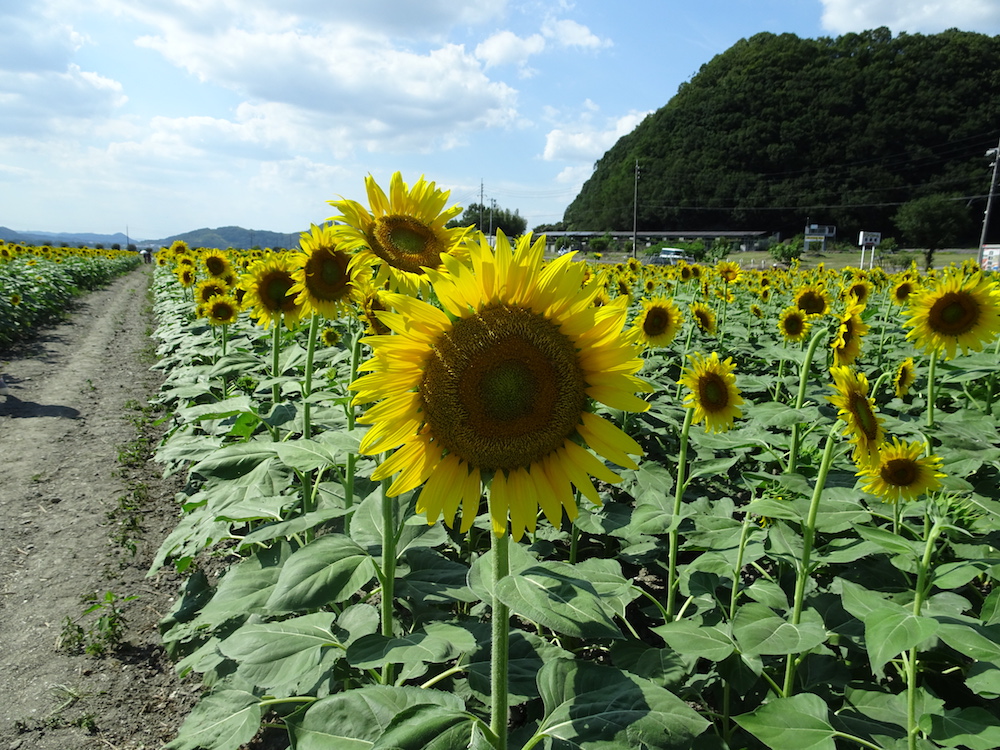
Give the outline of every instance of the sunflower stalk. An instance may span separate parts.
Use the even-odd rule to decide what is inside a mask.
[[[817,332],[810,341],[800,372],[799,387],[794,407],[797,411],[804,405],[811,364],[820,341],[828,335],[828,331],[824,329]],[[795,422],[792,427],[788,461],[785,472],[790,474],[796,473],[800,439],[800,434],[802,427],[801,422]]]
[[[739,596],[741,575],[745,551],[751,528],[751,515],[745,512],[743,520],[737,554],[737,560],[733,570],[733,579],[728,612],[728,619],[731,624],[736,615]],[[733,726],[731,720],[732,686],[730,680],[725,680],[723,687],[723,738],[728,745],[731,741]]]
[[[679,543],[679,519],[685,487],[685,474],[690,430],[693,422],[694,409],[688,408],[686,413],[680,436],[680,445],[676,472],[674,501],[671,519],[671,529],[668,536],[669,543],[666,612],[668,620],[674,617],[677,583],[677,559]]]
[[[925,545],[922,557],[918,563],[918,574],[912,611],[914,617],[920,617],[923,603],[930,588],[932,571],[931,566],[935,545],[943,530],[943,523],[936,518],[931,526],[929,516],[925,516]],[[917,707],[917,680],[919,655],[916,647],[912,647],[906,660],[907,706],[907,737],[909,750],[916,750],[919,730]]]
[[[937,362],[939,350],[935,349],[931,354],[930,358],[928,374],[927,394],[926,427],[931,430],[934,426],[935,416],[936,382],[935,384]]]
[[[396,511],[396,501],[388,495],[389,480],[382,480],[381,485],[381,503],[383,532],[381,570],[380,576],[382,585],[381,608],[381,634],[388,639],[394,637],[394,590],[396,559],[398,536],[395,509]],[[393,684],[396,664],[388,663],[383,667],[382,682],[385,686]]]
[[[808,514],[802,528],[803,546],[802,557],[797,566],[793,605],[790,624],[799,626],[804,602],[805,587],[812,570],[811,560],[816,530],[816,521],[823,492],[828,474],[832,465],[839,425],[835,422],[827,436],[818,473],[816,478]],[[793,692],[795,674],[799,661],[799,654],[789,654],[787,658],[782,697],[790,697]]]
[[[280,333],[282,315],[279,313],[275,322],[272,337],[271,368],[271,375],[273,380],[272,387],[272,404],[275,405],[280,401],[280,385],[278,382],[278,376],[280,369]]]
[[[496,750],[506,750],[508,745],[507,735],[509,702],[508,693],[509,649],[509,638],[510,632],[508,607],[502,603],[496,593],[498,583],[509,574],[509,534],[499,535],[493,533],[491,536],[492,558],[491,666],[490,670],[491,688],[491,714],[490,727],[497,739]]]
[[[303,404],[303,438],[309,440],[312,435],[311,412],[311,403],[310,398],[312,391],[314,357],[318,333],[320,316],[313,312],[307,335],[307,347],[302,390]]]

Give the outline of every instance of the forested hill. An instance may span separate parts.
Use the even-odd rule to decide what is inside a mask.
[[[762,33],[740,41],[707,63],[667,104],[618,141],[597,163],[594,172],[563,216],[569,229],[630,230],[633,224],[633,191],[636,160],[640,167],[637,220],[639,229],[756,229],[800,234],[806,222],[837,225],[840,238],[856,237],[859,229],[893,234],[892,217],[903,202],[930,194],[950,193],[968,205],[970,224],[978,233],[990,180],[986,150],[996,146],[1000,128],[1000,37],[950,30],[936,35],[896,35],[884,28],[835,38],[803,39],[791,34]]]

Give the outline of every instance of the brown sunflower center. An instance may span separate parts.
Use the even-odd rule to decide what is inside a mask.
[[[914,460],[907,458],[894,458],[885,462],[880,469],[880,477],[885,483],[899,487],[908,487],[913,485],[918,478],[918,466]]]
[[[523,308],[497,304],[482,309],[476,316],[460,319],[435,342],[420,388],[422,406],[432,435],[448,450],[475,467],[486,470],[513,469],[530,465],[560,447],[577,428],[587,400],[585,383],[574,344],[546,318]]]
[[[907,301],[913,291],[912,285],[907,282],[902,282],[893,290],[894,297],[897,302],[903,302]]]
[[[671,322],[670,313],[662,307],[658,306],[653,306],[647,312],[642,324],[643,332],[648,336],[652,337],[664,334],[669,327]]]
[[[715,413],[724,411],[729,407],[730,401],[729,390],[726,383],[718,373],[709,372],[702,375],[698,383],[699,401],[706,413]]]
[[[205,264],[208,271],[212,276],[223,276],[228,270],[228,264],[224,258],[212,255],[205,258]]]
[[[802,334],[804,326],[804,319],[797,315],[790,315],[783,320],[784,331],[788,336],[795,337]]]
[[[285,272],[272,271],[266,274],[259,284],[261,304],[271,312],[283,311],[294,308],[294,297],[288,296],[288,291],[293,285],[293,280],[289,274]]]
[[[933,305],[928,316],[928,325],[937,333],[952,336],[957,336],[965,333],[974,328],[980,316],[980,308],[975,298],[968,294],[960,292],[949,292],[942,295]]]
[[[412,217],[403,215],[388,215],[377,218],[371,231],[370,243],[372,251],[390,265],[404,271],[421,274],[421,267],[437,268],[441,265],[440,256],[446,250],[432,228]]]
[[[335,301],[341,299],[345,294],[349,280],[347,269],[349,261],[349,255],[343,253],[322,248],[312,252],[305,264],[305,286],[311,296],[323,301]]]
[[[219,299],[212,303],[211,310],[211,318],[216,321],[223,323],[233,322],[237,315],[237,310],[233,304],[223,299]]]
[[[826,308],[826,302],[822,295],[814,291],[808,290],[799,295],[797,302],[798,308],[809,314],[821,314],[825,312]]]

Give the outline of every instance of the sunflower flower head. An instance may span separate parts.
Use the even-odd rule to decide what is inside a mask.
[[[243,304],[251,310],[252,317],[265,329],[283,320],[288,329],[296,326],[302,313],[302,308],[291,291],[295,283],[293,272],[296,265],[284,254],[273,254],[253,263],[241,279],[240,286],[244,291]]]
[[[634,323],[634,327],[638,334],[638,340],[648,347],[664,347],[669,345],[676,336],[683,322],[683,317],[678,307],[672,300],[665,297],[657,297],[642,300],[642,308]]]
[[[743,416],[739,406],[745,402],[735,381],[734,366],[731,357],[721,362],[717,353],[713,352],[708,358],[699,353],[689,355],[690,366],[684,369],[678,382],[690,390],[684,401],[685,407],[695,410],[691,419],[695,425],[704,421],[706,431],[717,432],[727,431],[733,427],[735,419]]]
[[[879,457],[879,449],[884,437],[884,433],[874,400],[869,395],[869,383],[865,375],[854,370],[848,366],[835,366],[830,370],[834,380],[835,395],[826,397],[838,410],[838,418],[842,419],[846,424],[843,434],[849,437],[853,446],[853,461],[861,468],[877,464]]]
[[[862,468],[856,475],[862,478],[864,491],[874,494],[885,501],[894,503],[903,500],[914,500],[923,495],[941,489],[940,479],[947,476],[940,472],[942,459],[936,455],[923,456],[924,443],[920,441],[902,442],[894,436],[891,443],[887,442],[882,446],[877,462]]]
[[[223,325],[230,324],[236,321],[239,315],[240,310],[240,306],[235,297],[229,294],[223,294],[214,296],[205,302],[203,307],[204,317],[213,325]]]
[[[352,307],[352,302],[360,301],[360,288],[369,282],[371,275],[370,266],[339,247],[336,232],[330,225],[318,226],[312,225],[309,231],[302,234],[300,240],[300,251],[293,256],[295,267],[293,272],[294,284],[289,290],[289,294],[295,295],[295,302],[302,307],[305,315],[318,314],[330,319],[335,319]]]
[[[535,529],[539,508],[554,526],[577,514],[573,486],[595,503],[601,500],[590,478],[616,483],[620,478],[586,447],[621,467],[633,468],[641,449],[635,441],[591,409],[592,400],[618,410],[645,411],[649,404],[634,394],[652,389],[634,374],[642,367],[633,335],[623,331],[628,308],[619,301],[599,308],[591,305],[598,283],[581,287],[583,267],[566,254],[543,268],[544,239],[521,238],[514,246],[499,232],[494,250],[485,239],[471,248],[468,262],[444,255],[445,271],[427,270],[427,278],[442,309],[409,295],[385,294],[390,311],[378,315],[394,334],[366,337],[374,355],[361,368],[370,371],[351,384],[357,403],[377,402],[358,421],[371,426],[359,449],[368,455],[395,450],[372,474],[373,481],[397,475],[388,490],[391,497],[422,486],[417,507],[433,524],[440,517],[450,526],[460,514],[462,531],[468,531],[477,515],[483,486],[489,485],[488,508],[494,534],[517,538]]]
[[[803,310],[796,306],[792,305],[784,309],[780,315],[777,326],[784,340],[791,342],[800,342],[804,341],[808,334],[811,324],[810,318]]]
[[[916,379],[914,359],[910,357],[900,362],[895,372],[893,379],[894,393],[897,398],[902,398],[906,396]]]
[[[342,213],[330,219],[345,225],[336,227],[344,252],[358,252],[364,262],[376,263],[380,269],[374,283],[378,286],[387,280],[393,290],[412,294],[427,284],[425,269],[441,269],[444,257],[452,255],[464,256],[464,247],[472,227],[447,228],[446,224],[462,212],[459,206],[445,207],[451,192],[439,190],[434,182],[428,182],[422,177],[410,188],[397,171],[391,176],[389,195],[384,192],[370,175],[365,179],[370,211],[355,201],[342,199],[328,202]]]
[[[802,310],[808,315],[824,315],[829,311],[830,305],[830,297],[825,287],[819,284],[811,284],[800,287],[795,294],[795,305]]]
[[[960,348],[963,354],[971,350],[979,351],[1000,332],[1000,292],[995,281],[988,279],[978,272],[965,276],[953,272],[936,279],[934,283],[911,296],[906,324],[910,329],[906,337],[913,339],[916,345],[928,352],[939,351],[944,353],[946,359],[953,359]]]
[[[865,308],[864,304],[854,301],[849,301],[846,308],[840,317],[838,327],[832,339],[830,346],[834,355],[835,366],[849,366],[860,356],[863,337],[868,331],[870,327],[862,320],[862,314]]]
[[[699,329],[707,335],[714,336],[717,331],[717,325],[716,316],[712,309],[705,304],[699,302],[692,305],[690,309],[692,315]]]

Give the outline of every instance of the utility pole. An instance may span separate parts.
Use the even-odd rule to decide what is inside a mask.
[[[638,183],[640,175],[640,169],[638,159],[636,159],[635,164],[634,187],[633,210],[633,240],[632,257],[633,259],[637,257],[637,207]]]
[[[479,230],[481,231],[483,227],[484,213],[484,191],[483,182],[481,178],[480,204]]]
[[[981,269],[984,259],[984,247],[986,242],[988,225],[989,221],[993,198],[996,189],[998,169],[997,168],[1000,161],[1000,141],[998,141],[998,147],[986,151],[986,156],[993,156],[991,183],[984,215],[981,234],[978,251],[978,264]]]

